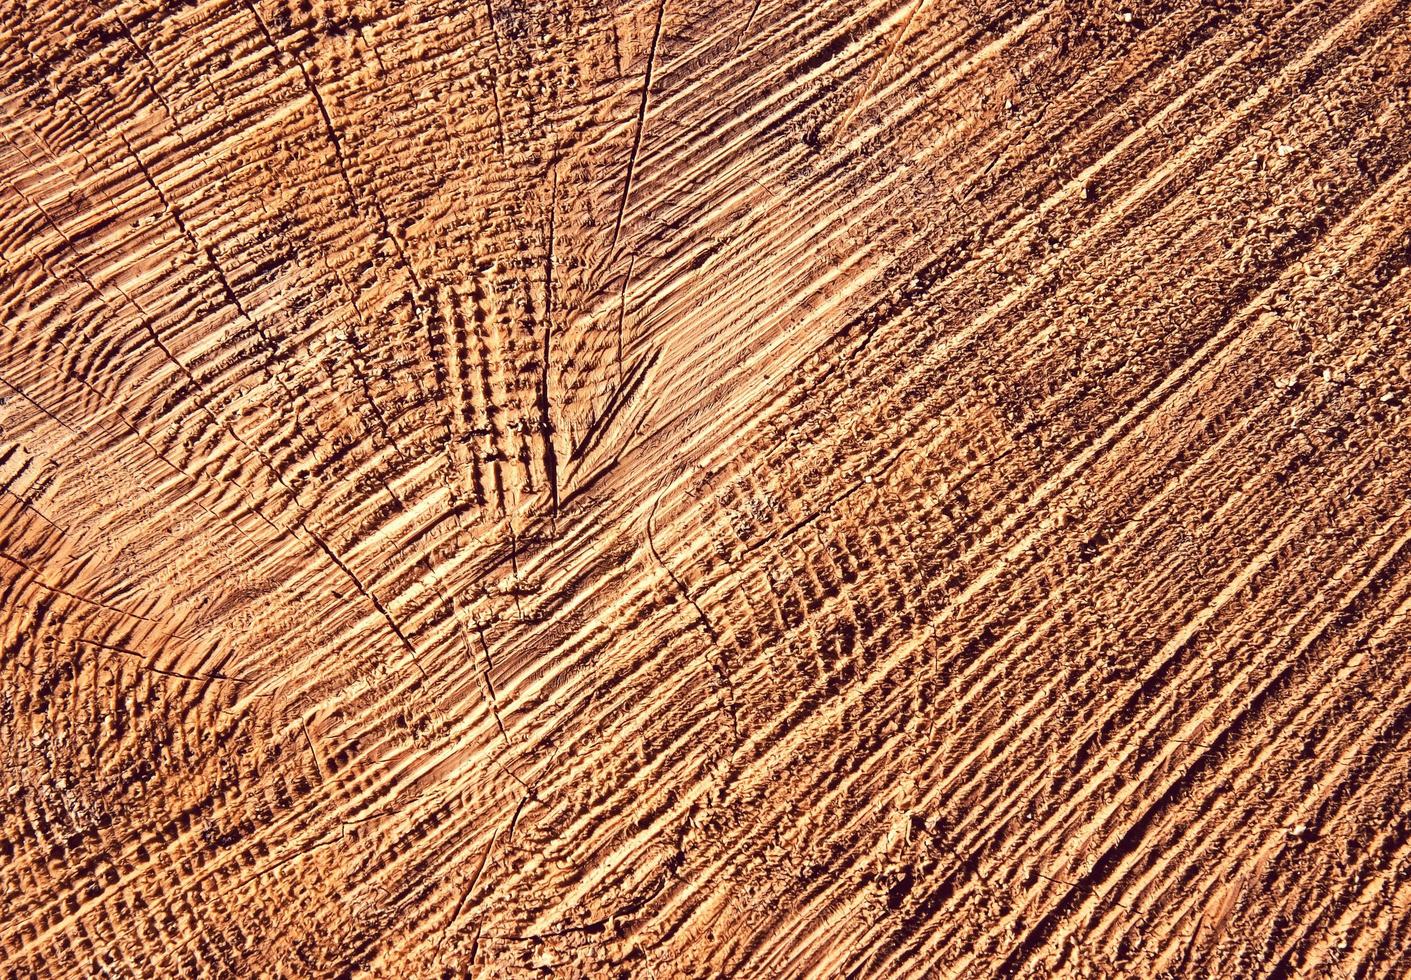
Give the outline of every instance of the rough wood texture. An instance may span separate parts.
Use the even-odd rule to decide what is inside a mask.
[[[625,3],[22,0],[0,7],[0,958],[11,976],[1114,977],[1399,977],[1411,972],[1411,407],[1411,16],[1405,2],[1248,0],[1122,6],[1075,1]]]

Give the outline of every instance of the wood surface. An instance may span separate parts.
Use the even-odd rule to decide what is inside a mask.
[[[1401,0],[705,2],[25,0],[0,4],[0,966],[11,977],[1405,977],[1411,965],[1411,16]]]

